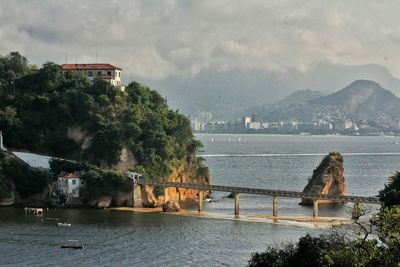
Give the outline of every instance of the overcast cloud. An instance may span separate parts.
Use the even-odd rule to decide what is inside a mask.
[[[362,66],[371,63],[383,65],[395,76],[400,77],[400,17],[398,13],[400,5],[399,1],[305,1],[225,0],[141,1],[121,0],[115,1],[51,0],[1,0],[0,5],[0,54],[4,55],[17,50],[38,66],[47,61],[63,64],[68,54],[68,63],[84,63],[95,62],[98,54],[98,62],[112,63],[123,68],[123,81],[137,80],[157,89],[168,101],[172,107],[178,108],[187,114],[194,114],[202,110],[208,110],[225,117],[230,113],[233,117],[248,106],[276,101],[294,91],[307,88],[329,92],[337,91],[357,79],[372,79],[400,95],[400,81],[378,65]]]
[[[194,75],[204,69],[229,70],[233,69],[286,71],[293,68],[303,71],[307,70],[311,65],[322,61],[353,65],[371,63],[386,65],[395,75],[400,76],[400,48],[400,19],[398,12],[400,5],[398,1],[223,1],[79,1],[30,1],[2,0],[0,4],[0,53],[4,55],[11,51],[17,50],[28,57],[32,63],[41,64],[46,60],[64,64],[66,52],[69,62],[95,62],[96,51],[100,62],[112,62],[122,67],[132,76],[145,79],[164,79],[171,76],[181,75],[185,76]]]

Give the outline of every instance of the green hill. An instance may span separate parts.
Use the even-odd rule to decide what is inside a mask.
[[[129,84],[124,92],[101,80],[92,82],[76,71],[63,71],[59,65],[48,62],[40,68],[28,65],[28,60],[15,51],[9,55],[0,57],[0,128],[3,132],[5,146],[10,149],[50,155],[83,162],[103,168],[119,170],[118,165],[124,152],[133,158],[129,169],[140,171],[146,178],[163,179],[182,164],[187,165],[193,177],[207,179],[208,171],[195,155],[201,143],[194,139],[188,118],[169,108],[165,100],[156,91],[135,82]]]

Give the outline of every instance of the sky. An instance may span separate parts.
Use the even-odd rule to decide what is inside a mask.
[[[47,61],[59,63],[86,63],[97,62],[112,63],[124,69],[123,78],[125,82],[130,80],[147,81],[160,87],[176,86],[190,79],[201,84],[207,73],[231,72],[231,77],[247,73],[265,73],[270,72],[286,74],[293,71],[304,73],[321,63],[328,64],[360,65],[372,63],[385,66],[394,76],[400,77],[400,17],[398,13],[400,6],[399,1],[334,1],[312,0],[308,1],[222,0],[180,1],[168,0],[160,1],[146,0],[142,1],[124,0],[93,1],[81,0],[1,0],[0,5],[0,55],[5,55],[12,51],[18,51],[28,58],[30,62],[39,66]],[[259,84],[266,82],[260,79]],[[225,84],[227,88],[233,85]]]
[[[111,62],[125,69],[129,75],[140,78],[161,80],[173,76],[190,77],[205,69],[227,70],[233,69],[286,71],[293,68],[304,72],[313,64],[323,61],[353,65],[375,63],[385,65],[395,76],[400,76],[400,51],[398,47],[400,40],[400,17],[398,13],[400,5],[399,1],[246,1],[215,0],[205,1],[120,1],[68,1],[41,1],[1,0],[0,5],[0,54],[4,55],[15,50],[19,51],[33,63],[41,65],[44,61],[53,61],[57,63],[65,63],[67,53],[68,63],[96,61],[96,53],[99,62]]]

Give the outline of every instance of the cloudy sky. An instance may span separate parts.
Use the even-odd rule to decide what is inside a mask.
[[[245,72],[267,72],[271,71],[285,73],[295,70],[304,72],[319,63],[358,65],[373,63],[386,66],[393,75],[400,77],[400,18],[398,14],[400,6],[399,1],[323,1],[319,0],[311,1],[220,0],[182,1],[122,1],[99,1],[67,0],[49,1],[1,0],[0,5],[0,54],[4,55],[16,50],[28,57],[31,63],[39,65],[46,61],[65,63],[66,52],[70,63],[94,62],[98,53],[98,62],[110,62],[124,68],[125,80],[154,81],[162,88],[163,82],[173,79],[190,79],[201,73],[234,71],[235,75]]]
[[[4,55],[10,51],[17,50],[28,57],[32,63],[40,64],[47,60],[64,64],[66,52],[69,62],[84,62],[95,61],[97,52],[99,61],[112,62],[121,66],[131,75],[142,78],[161,79],[177,75],[194,75],[204,69],[213,69],[224,70],[235,68],[240,69],[273,70],[284,71],[293,68],[303,71],[316,62],[325,61],[352,65],[357,64],[376,63],[385,65],[394,74],[400,77],[400,29],[399,2],[395,1],[234,1],[227,0],[193,1],[49,1],[1,0],[0,5],[0,53]]]

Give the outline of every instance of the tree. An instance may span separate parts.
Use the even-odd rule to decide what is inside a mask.
[[[201,144],[194,139],[188,118],[169,108],[166,102],[159,93],[137,82],[133,82],[127,86],[125,93],[101,79],[91,82],[80,72],[62,70],[61,66],[47,61],[40,69],[30,68],[25,58],[16,53],[0,58],[0,70],[13,72],[15,77],[12,87],[5,85],[8,94],[0,94],[0,129],[4,130],[5,144],[9,149],[22,149],[37,153],[68,159],[107,169],[113,169],[119,161],[123,149],[129,150],[135,159],[135,166],[131,167],[144,173],[144,177],[161,180],[166,178],[179,166],[185,165],[190,177],[204,179],[201,181],[208,181],[209,173],[202,161],[197,159],[196,153]],[[124,179],[119,176],[107,175],[116,179]],[[100,179],[105,187],[107,185],[104,179]],[[0,83],[5,76],[0,75]]]
[[[297,244],[289,244],[280,249],[269,246],[265,252],[253,254],[249,262],[249,266],[272,266],[276,267],[293,266],[366,266],[371,267],[384,266],[400,266],[400,172],[395,172],[397,173],[389,178],[389,182],[379,194],[382,205],[380,210],[377,215],[372,218],[368,226],[366,226],[359,221],[360,217],[366,213],[361,205],[356,205],[352,213],[352,217],[356,226],[360,229],[359,235],[347,238],[334,232],[330,234],[314,237],[307,235],[299,240]],[[375,227],[375,233],[379,238],[371,238],[372,227]]]
[[[390,177],[389,178],[389,183],[385,185],[384,189],[379,192],[379,198],[381,201],[383,209],[384,208],[390,208],[393,206],[400,205],[400,173],[398,170],[395,174]]]

